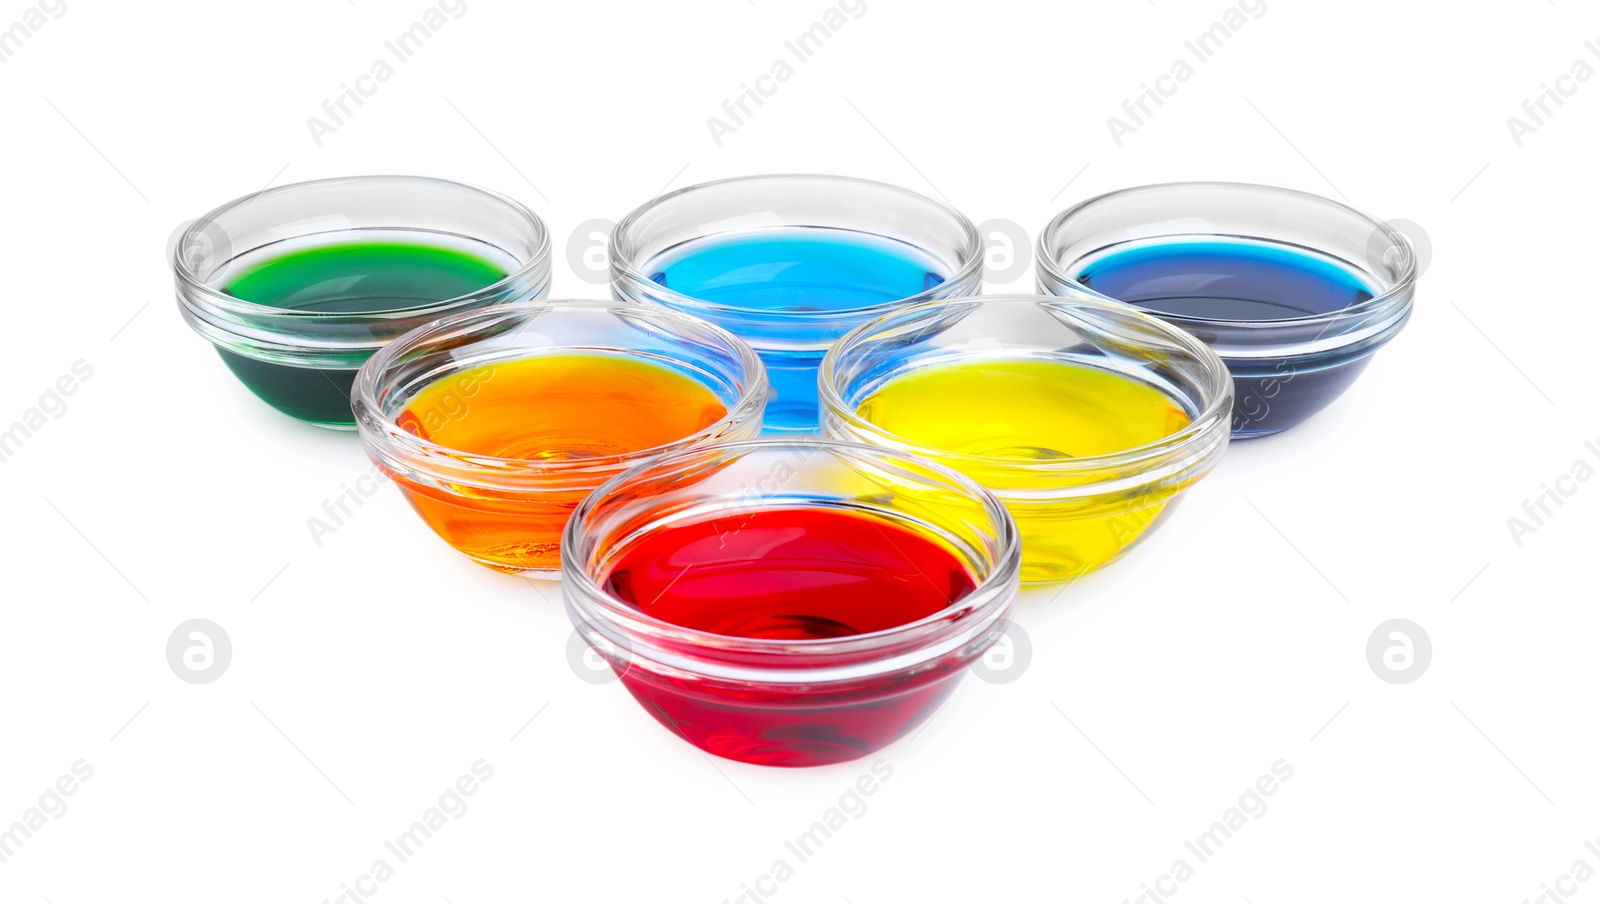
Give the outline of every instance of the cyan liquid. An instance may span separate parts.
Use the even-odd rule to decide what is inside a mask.
[[[912,297],[942,284],[949,277],[933,259],[910,245],[860,232],[822,228],[772,228],[712,237],[682,245],[652,262],[651,280],[684,295],[717,304],[770,313],[837,312],[839,316],[815,327],[815,336],[836,336],[868,316],[860,310]],[[745,335],[765,362],[773,391],[766,410],[766,430],[778,432],[816,431],[818,425],[817,372],[824,351],[776,348],[763,337]],[[730,317],[721,324],[740,335],[741,325]],[[797,323],[795,339],[805,334],[807,328]]]
[[[1287,245],[1224,239],[1153,242],[1116,249],[1092,259],[1079,273],[1076,280],[1098,292],[1158,314],[1231,321],[1268,321],[1331,313],[1373,299],[1375,290],[1366,278],[1337,260]],[[1321,410],[1350,385],[1369,359],[1365,356],[1355,359],[1227,358],[1235,384],[1234,437],[1247,438],[1280,432]]]

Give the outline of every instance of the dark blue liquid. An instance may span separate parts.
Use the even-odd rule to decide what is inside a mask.
[[[1372,286],[1358,274],[1334,260],[1288,246],[1229,240],[1197,240],[1138,245],[1093,258],[1076,280],[1102,294],[1145,309],[1154,314],[1217,321],[1273,321],[1337,312],[1375,297]],[[1370,356],[1349,357],[1335,354],[1318,357],[1225,358],[1236,386],[1232,433],[1238,439],[1279,433],[1315,414],[1344,392],[1364,368]],[[1181,323],[1187,329],[1207,340],[1205,324]]]
[[[764,422],[768,431],[791,432],[816,431],[818,424],[817,370],[825,351],[793,347],[834,337],[872,315],[867,309],[921,294],[947,280],[932,261],[912,246],[859,232],[819,228],[773,228],[715,237],[683,246],[653,263],[652,280],[681,294],[717,304],[770,314],[837,312],[839,316],[809,323],[799,318],[785,335],[753,335],[743,327],[737,314],[717,319],[721,325],[751,342],[766,364],[772,391]]]
[[[1350,270],[1325,258],[1283,246],[1231,241],[1184,241],[1133,247],[1094,259],[1078,276],[1078,281],[1100,293],[1157,313],[1217,320],[1257,321],[1293,318],[1338,311],[1374,297],[1370,285]]]

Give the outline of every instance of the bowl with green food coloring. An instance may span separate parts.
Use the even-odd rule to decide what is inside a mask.
[[[215,346],[224,364],[251,392],[278,411],[320,427],[355,430],[349,399],[357,370],[376,350],[403,333],[448,314],[504,303],[546,297],[550,281],[550,245],[547,227],[529,208],[496,193],[443,179],[410,176],[359,176],[303,182],[269,189],[229,202],[189,225],[177,238],[172,257],[179,309],[189,326]]]

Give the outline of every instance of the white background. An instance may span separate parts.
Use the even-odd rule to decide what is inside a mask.
[[[1525,901],[1585,861],[1600,869],[1600,782],[1596,770],[1595,558],[1600,481],[1587,482],[1519,546],[1506,521],[1600,443],[1594,384],[1594,159],[1600,80],[1585,83],[1518,147],[1505,120],[1589,53],[1600,17],[1573,0],[1459,4],[1270,1],[1119,147],[1104,123],[1225,13],[1224,2],[946,3],[870,1],[719,147],[705,122],[825,13],[824,2],[494,4],[473,0],[319,147],[305,123],[426,10],[424,3],[68,3],[0,64],[0,222],[6,255],[0,429],[18,419],[80,358],[93,374],[0,469],[4,621],[0,628],[0,831],[81,759],[94,773],[0,868],[0,901],[318,902],[336,898],[477,759],[495,770],[455,819],[373,893],[378,902],[725,901],[758,881],[780,901],[1131,900],[1184,856],[1196,870],[1174,896],[1192,902]],[[845,173],[897,183],[947,200],[977,221],[1005,217],[1032,234],[1068,203],[1128,184],[1208,178],[1300,187],[1422,225],[1434,249],[1411,324],[1331,410],[1285,436],[1235,446],[1157,535],[1123,562],[1057,593],[1031,592],[1017,615],[1034,646],[1022,677],[1004,685],[969,679],[923,733],[882,753],[893,773],[852,820],[779,886],[761,879],[871,762],[794,772],[709,760],[650,720],[617,684],[586,684],[567,664],[568,624],[556,588],[480,569],[441,544],[387,486],[318,547],[306,520],[369,468],[355,437],[302,426],[255,401],[178,317],[162,247],[178,223],[264,185],[353,173],[428,173],[502,190],[534,207],[553,229],[556,298],[604,294],[565,263],[569,234],[584,220],[619,217],[664,189],[730,175],[790,171]],[[196,616],[217,621],[233,640],[232,666],[211,685],[181,683],[164,655],[169,633]],[[1399,616],[1431,636],[1433,663],[1414,684],[1379,681],[1364,652],[1374,627]],[[1209,863],[1183,849],[1280,758],[1295,772]],[[1563,887],[1600,902],[1600,879]],[[0,31],[31,8],[5,0]],[[994,288],[1031,289],[1029,270]]]

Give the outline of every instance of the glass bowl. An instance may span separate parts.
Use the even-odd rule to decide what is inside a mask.
[[[171,260],[182,317],[196,332],[213,343],[225,364],[253,393],[277,410],[317,426],[355,430],[349,399],[357,370],[378,348],[411,329],[450,313],[545,296],[550,280],[550,243],[544,223],[525,206],[495,193],[446,180],[411,176],[357,176],[305,182],[267,189],[223,205],[190,225],[179,237]],[[270,291],[271,303],[259,303],[231,292]],[[328,255],[352,248],[363,254],[339,259]],[[436,298],[428,289],[451,293]]]
[[[891,314],[856,328],[827,353],[819,377],[824,434],[927,458],[960,471],[992,491],[1014,516],[1022,541],[1022,581],[1068,581],[1119,558],[1156,527],[1185,491],[1210,471],[1226,447],[1233,390],[1225,366],[1210,349],[1189,334],[1127,306],[1079,292],[1071,296],[988,296],[931,302]]]
[[[752,343],[766,363],[773,390],[765,420],[769,433],[815,432],[817,428],[816,369],[827,347],[854,326],[894,309],[932,299],[978,293],[982,286],[983,240],[970,220],[946,205],[903,188],[861,179],[827,175],[760,175],[704,183],[665,194],[634,210],[616,225],[611,238],[612,289],[618,298],[649,303],[712,320]]]
[[[811,766],[857,759],[911,732],[936,713],[974,660],[998,639],[1019,593],[1017,534],[1003,506],[970,480],[937,465],[885,449],[807,439],[769,439],[708,446],[658,457],[607,483],[581,504],[563,534],[563,589],[572,623],[651,716],[684,740],[707,752],[743,762],[779,766]],[[814,517],[883,527],[867,541],[838,541],[851,563],[866,562],[865,571],[800,552],[806,531],[765,531],[766,520]],[[878,557],[896,530],[906,530],[960,570],[960,584],[949,586],[903,567],[878,568]],[[673,607],[686,601],[713,623],[725,616],[762,627],[741,633],[717,632],[656,617],[669,590]],[[908,622],[871,624],[908,593],[918,596],[927,614]],[[620,592],[623,585],[643,595],[645,583],[616,578],[617,568],[640,575],[642,557],[663,586],[641,602]],[[673,530],[703,532],[680,559],[653,555]],[[792,594],[779,603],[763,595],[758,612],[740,587],[787,588]],[[869,591],[845,578],[862,576],[903,582],[890,594]],[[853,629],[816,616],[824,606]]]
[[[1225,360],[1235,380],[1234,438],[1272,435],[1295,426],[1329,405],[1353,384],[1377,350],[1397,335],[1410,316],[1418,270],[1417,254],[1405,236],[1387,224],[1346,205],[1308,193],[1252,184],[1200,182],[1151,185],[1112,192],[1080,203],[1051,220],[1036,247],[1040,290],[1056,294],[1085,288],[1137,306],[1202,338]],[[1117,262],[1142,258],[1147,262],[1128,279],[1106,275]]]
[[[561,532],[577,504],[604,481],[657,454],[717,441],[752,437],[759,432],[767,382],[762,364],[750,347],[719,327],[685,315],[615,301],[537,301],[508,304],[451,315],[408,333],[376,353],[358,374],[352,402],[362,441],[373,461],[391,478],[428,526],[458,551],[493,569],[554,577],[558,569]],[[623,408],[613,407],[585,382],[600,371],[575,369],[572,354],[628,377],[647,366],[649,385],[661,385],[663,369],[672,387],[687,386],[725,412],[706,425],[645,448],[636,447],[638,422],[673,424],[678,411],[659,412],[626,384],[605,389],[628,394]],[[443,440],[468,428],[477,437],[470,451],[444,445]],[[498,454],[481,451],[479,442],[491,442]]]

